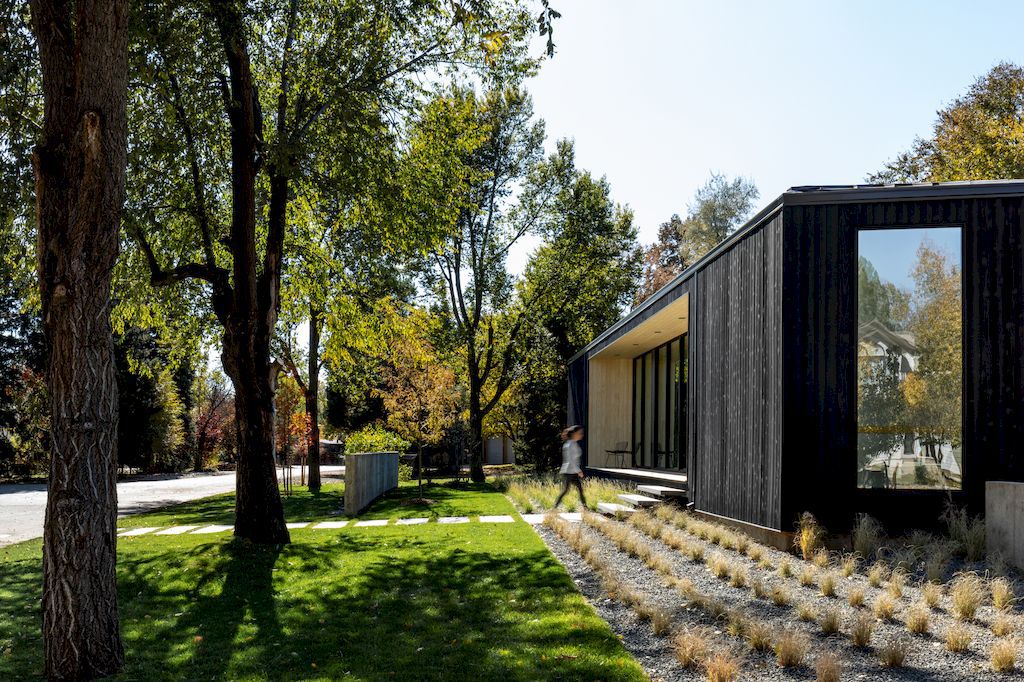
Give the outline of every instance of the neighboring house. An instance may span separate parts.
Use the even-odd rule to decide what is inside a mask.
[[[586,426],[585,463],[592,473],[683,487],[692,508],[766,531],[791,531],[801,511],[813,511],[830,529],[842,532],[861,511],[879,518],[891,527],[935,524],[948,499],[983,512],[986,481],[1024,479],[1024,181],[881,186],[797,187],[784,193],[721,244],[600,335],[570,361],[568,420]],[[939,272],[937,294],[913,304],[923,311],[934,309],[934,330],[945,336],[944,357],[919,358],[920,335],[894,332],[879,324],[858,325],[858,257],[870,258],[884,285],[893,282],[909,291],[915,258]],[[861,347],[898,354],[902,376],[915,374],[915,418],[932,430],[927,439],[870,422],[868,406],[858,402],[858,360]],[[886,453],[883,480],[916,475],[911,485],[884,486],[859,471],[859,453],[873,443]],[[925,263],[922,248],[935,242],[944,257]],[[920,452],[927,447],[940,475],[932,476]]]
[[[515,464],[515,457],[513,447],[513,441],[510,437],[488,437],[485,442],[485,450],[484,463],[490,465],[511,464]]]

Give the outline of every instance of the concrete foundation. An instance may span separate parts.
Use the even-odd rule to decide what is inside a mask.
[[[1019,569],[1024,569],[1024,482],[990,481],[986,483],[986,503],[985,507],[986,537],[987,550],[989,554],[998,552],[1009,562]]]
[[[379,452],[377,453],[366,453],[346,454],[346,461],[344,501],[345,515],[355,516],[386,492],[398,487],[398,476],[399,454],[395,452]]]

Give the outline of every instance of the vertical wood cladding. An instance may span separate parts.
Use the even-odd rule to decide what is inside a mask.
[[[694,275],[691,300],[690,412],[691,444],[688,456],[691,497],[697,509],[777,529],[781,521],[782,373],[782,218],[781,214],[736,243]]]
[[[793,206],[784,207],[785,230],[784,261],[784,384],[786,410],[783,472],[783,524],[789,527],[802,510],[814,510],[829,526],[844,528],[860,510],[900,525],[933,524],[948,496],[940,491],[907,491],[863,490],[856,487],[856,259],[859,227],[959,226],[963,228],[964,492],[953,497],[982,511],[985,480],[1024,480],[1024,457],[1020,454],[1024,429],[1024,250],[1022,243],[1022,199],[1018,198],[980,198]]]

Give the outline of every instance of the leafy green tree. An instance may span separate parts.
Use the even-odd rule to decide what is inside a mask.
[[[647,248],[644,258],[643,277],[636,302],[642,302],[699,259],[738,228],[749,216],[760,193],[752,182],[743,178],[728,179],[725,175],[713,173],[707,182],[697,192],[684,220],[676,214],[660,226],[657,241]]]
[[[930,136],[916,139],[911,148],[886,164],[881,171],[867,176],[870,182],[881,183],[958,181],[1015,178],[1024,177],[1024,68],[1004,61],[975,81],[964,94],[939,111]]]
[[[892,283],[882,281],[873,265],[865,257],[860,256],[858,266],[858,317],[860,325],[876,319],[891,330],[898,331],[906,328],[909,313],[910,299],[909,293],[901,290]]]

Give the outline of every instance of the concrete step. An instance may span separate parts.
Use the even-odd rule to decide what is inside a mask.
[[[658,504],[662,501],[659,499],[637,494],[628,493],[618,494],[617,497],[632,506],[641,508],[653,506]]]
[[[615,503],[605,502],[599,502],[597,506],[597,511],[600,513],[613,516],[620,516],[632,514],[636,511],[634,508]]]
[[[688,494],[685,489],[653,484],[645,484],[636,486],[638,491],[658,497],[666,498],[679,497],[684,497]]]

